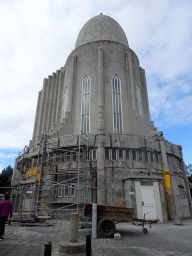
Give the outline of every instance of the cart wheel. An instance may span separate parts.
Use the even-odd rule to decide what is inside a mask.
[[[98,223],[98,235],[102,238],[110,238],[114,237],[115,229],[115,225],[113,221],[109,219],[101,219]]]
[[[143,228],[143,233],[146,234],[147,234],[147,229],[145,228]]]

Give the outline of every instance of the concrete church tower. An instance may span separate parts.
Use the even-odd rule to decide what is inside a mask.
[[[101,14],[89,20],[83,27],[78,35],[74,51],[72,51],[63,67],[44,79],[43,88],[39,93],[34,127],[33,138],[22,154],[16,160],[12,182],[13,186],[21,185],[30,187],[33,193],[25,196],[24,207],[27,211],[43,214],[38,202],[44,199],[47,209],[51,209],[49,214],[59,219],[67,217],[75,204],[79,213],[83,212],[84,202],[112,205],[120,205],[133,208],[135,217],[141,219],[146,215],[146,219],[158,219],[165,221],[179,217],[190,217],[192,209],[191,198],[182,155],[182,147],[171,143],[165,140],[162,132],[158,132],[150,118],[149,106],[145,72],[140,66],[138,58],[129,47],[125,33],[119,24],[114,19]],[[63,213],[62,209],[68,209],[67,214]]]
[[[126,36],[122,28],[116,21],[109,17],[101,14],[91,19],[84,25],[79,34],[76,43],[75,49],[69,56],[64,67],[59,72],[59,70],[47,79],[44,80],[44,86],[39,95],[35,125],[33,138],[33,142],[38,141],[43,133],[52,133],[59,136],[82,133],[113,133],[141,135],[149,136],[154,134],[154,126],[150,119],[148,99],[145,72],[139,65],[139,61],[135,53],[129,48]]]

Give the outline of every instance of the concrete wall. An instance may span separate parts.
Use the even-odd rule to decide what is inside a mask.
[[[71,53],[66,62],[65,69],[64,89],[63,100],[63,108],[62,117],[67,118],[66,122],[69,122],[69,126],[71,127],[70,134],[76,134],[80,132],[81,128],[81,93],[82,81],[85,76],[89,76],[91,80],[91,95],[90,118],[90,133],[97,133],[99,119],[100,103],[100,93],[101,89],[99,86],[100,73],[98,64],[99,60],[98,49],[102,47],[103,57],[103,101],[104,106],[103,110],[104,122],[104,132],[113,133],[113,120],[111,79],[116,74],[118,75],[121,81],[123,124],[123,130],[125,134],[140,134],[145,135],[150,133],[150,126],[148,100],[146,83],[141,73],[138,59],[134,52],[127,47],[118,43],[105,41],[101,42],[92,42],[79,47]],[[136,84],[140,85],[143,108],[143,118],[139,118],[136,100]],[[70,112],[74,113],[70,119],[66,116],[66,112]],[[130,53],[129,60],[126,60],[126,53]],[[132,94],[132,101],[129,97],[130,91]],[[67,131],[59,133],[63,136]],[[76,63],[74,63],[74,58],[76,59]]]
[[[141,193],[140,181],[146,181],[153,182],[154,193],[157,217],[162,221],[166,222],[168,219],[168,207],[170,208],[172,220],[175,216],[186,217],[190,217],[190,207],[191,197],[188,196],[185,178],[185,171],[182,166],[182,153],[179,146],[169,143],[161,136],[149,137],[129,135],[107,134],[90,134],[80,136],[81,149],[88,147],[91,154],[93,149],[97,152],[97,159],[93,161],[91,155],[89,161],[82,160],[78,164],[78,160],[73,161],[72,155],[68,162],[65,158],[64,162],[56,162],[55,154],[52,162],[45,166],[42,186],[45,190],[41,196],[47,201],[60,203],[64,202],[68,204],[76,204],[77,201],[84,202],[90,202],[97,201],[97,204],[120,205],[121,201],[123,206],[134,208],[134,215],[142,218]],[[48,152],[57,151],[63,149],[65,153],[67,152],[79,151],[79,135],[69,135],[65,136],[47,139],[46,144],[49,148]],[[75,197],[70,197],[66,198],[58,197],[58,188],[52,193],[51,184],[63,184],[72,178],[78,176],[78,167],[80,174],[85,175],[80,178],[80,187],[76,191]],[[165,184],[163,174],[163,168],[170,173],[172,188],[168,188],[168,200],[167,202]],[[123,149],[124,158],[120,161],[118,158],[114,161],[111,157],[112,149],[116,149],[116,153]],[[110,156],[110,160],[105,160],[105,149],[109,150]],[[85,184],[87,187],[87,198],[85,198],[84,189]],[[133,159],[132,152],[136,150],[136,160]],[[139,159],[139,152],[143,152],[143,157],[141,161]],[[126,150],[129,150],[129,159],[126,159]],[[145,152],[148,152],[148,161],[145,160]],[[152,152],[154,159],[152,162],[150,155]],[[60,175],[50,175],[58,171]],[[71,182],[77,184],[77,178]],[[157,163],[155,157],[158,154],[158,161]],[[24,157],[28,158],[28,152]],[[35,188],[38,189],[38,181]]]
[[[154,129],[151,125],[148,101],[147,89],[144,70],[140,68],[139,61],[135,53],[128,47],[119,43],[103,41],[101,42],[92,42],[81,46],[76,49],[69,55],[64,68],[53,73],[48,79],[44,79],[44,83],[43,88],[39,94],[33,136],[33,144],[38,141],[43,133],[61,136],[71,134],[78,134],[81,129],[81,97],[82,81],[85,76],[89,76],[91,80],[90,119],[90,133],[97,133],[98,127],[102,121],[103,131],[107,133],[113,133],[112,87],[111,82],[112,77],[117,74],[121,81],[122,114],[123,118],[123,134],[150,135]],[[143,114],[141,118],[138,112],[136,94],[136,85],[139,85],[141,92]],[[102,52],[102,60],[99,56],[99,52]]]

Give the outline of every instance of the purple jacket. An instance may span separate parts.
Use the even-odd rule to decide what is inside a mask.
[[[0,202],[0,217],[2,217],[9,216],[9,212],[10,213],[10,217],[12,217],[12,211],[13,213],[12,209],[12,205],[11,201],[7,200],[4,200]]]

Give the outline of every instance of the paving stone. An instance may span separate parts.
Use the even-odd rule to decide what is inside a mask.
[[[122,251],[123,254],[131,256],[135,256],[135,255],[132,251],[128,250],[123,252]],[[118,254],[117,252],[117,255],[121,254],[120,253]]]
[[[171,223],[161,224],[154,225],[149,231],[147,235],[143,234],[141,230],[134,226],[130,225],[130,223],[121,223],[117,225],[117,230],[121,235],[121,240],[107,239],[92,239],[92,256],[99,256],[110,255],[119,256],[138,256],[142,255],[153,256],[180,256],[184,255],[187,256],[192,255],[191,250],[191,243],[190,239],[192,232],[192,220],[188,221],[184,221],[182,228]],[[62,254],[58,252],[59,244],[62,240],[68,240],[69,234],[69,226],[66,227],[67,222],[59,222],[52,227],[22,227],[6,226],[5,237],[0,243],[0,256],[43,256],[44,252],[44,243],[50,240],[52,243],[52,256],[67,256],[67,254]],[[79,233],[79,239],[85,239],[85,235],[87,231],[82,230]],[[83,255],[78,254],[77,256],[83,256],[87,254],[81,254]]]

